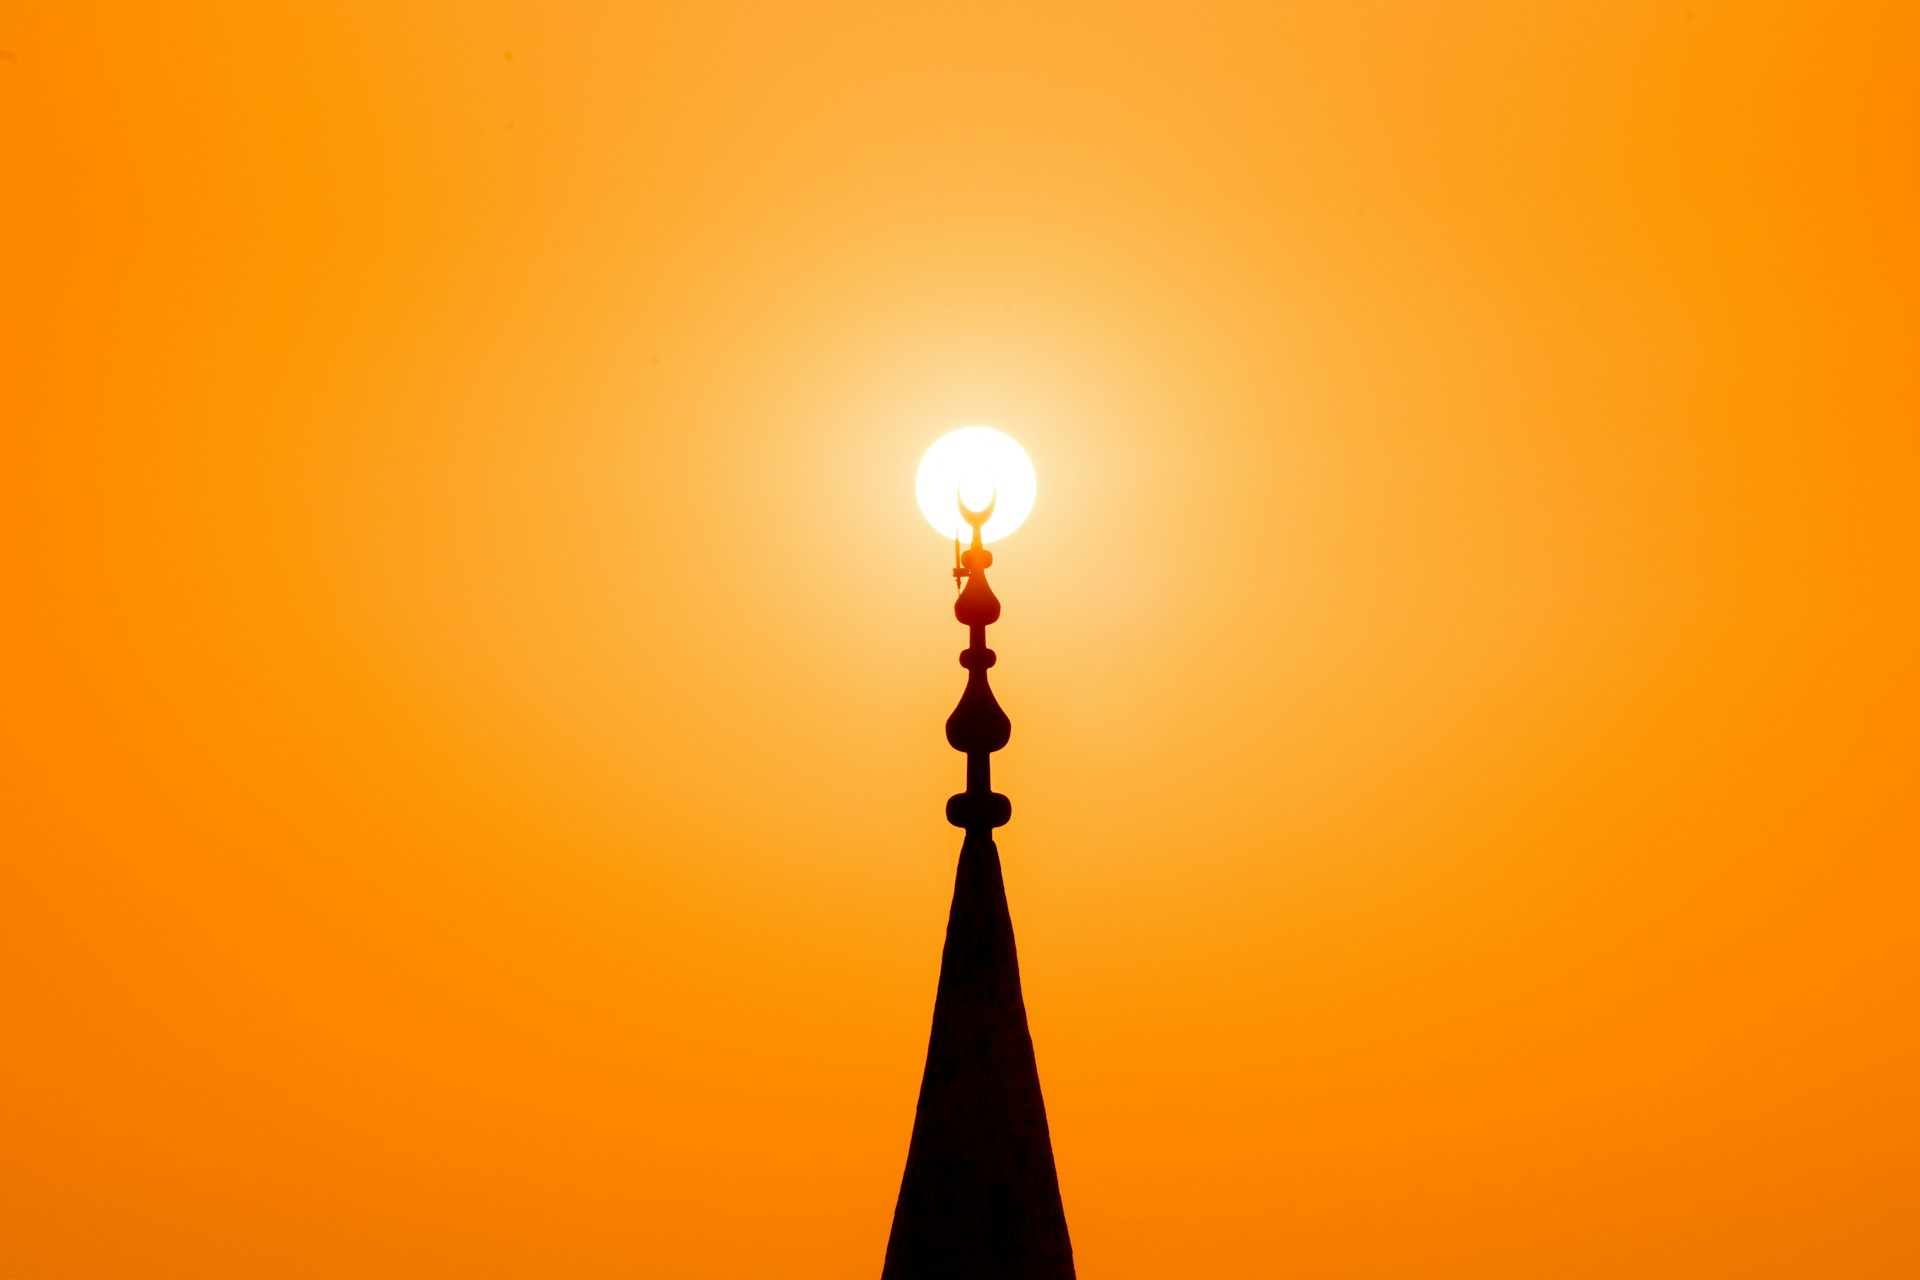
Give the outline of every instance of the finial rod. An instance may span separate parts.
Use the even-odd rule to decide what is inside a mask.
[[[949,744],[968,755],[967,790],[948,799],[948,822],[965,829],[969,835],[990,838],[992,830],[1010,820],[1010,801],[990,788],[990,754],[1004,746],[1010,737],[1010,721],[993,696],[986,674],[997,658],[985,642],[985,628],[1000,615],[1000,604],[986,581],[985,570],[992,564],[993,554],[984,548],[981,531],[997,503],[997,489],[983,510],[969,509],[956,486],[956,502],[962,518],[974,530],[971,548],[957,553],[960,562],[953,575],[965,585],[955,605],[956,617],[969,627],[969,647],[959,655],[961,664],[969,672],[965,691],[945,727]]]

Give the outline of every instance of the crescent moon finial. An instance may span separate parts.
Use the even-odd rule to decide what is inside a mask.
[[[997,484],[996,482],[989,500],[983,509],[975,511],[967,507],[962,492],[962,485],[956,485],[956,501],[963,519],[977,531],[993,515],[997,502]]]

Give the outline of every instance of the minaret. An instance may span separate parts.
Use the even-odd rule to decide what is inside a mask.
[[[1008,742],[1011,723],[990,690],[987,672],[997,659],[985,642],[985,628],[999,617],[1000,607],[984,576],[994,557],[982,545],[981,528],[994,509],[991,500],[984,511],[959,510],[972,529],[971,548],[957,555],[956,579],[964,582],[954,613],[969,629],[969,646],[959,657],[969,676],[962,697],[946,724],[947,739],[967,756],[967,788],[947,801],[947,820],[965,831],[948,924],[925,1072],[883,1270],[883,1280],[1072,1280],[1074,1265],[1020,983],[1013,931],[993,831],[1010,820],[1010,802],[990,788],[990,756]]]

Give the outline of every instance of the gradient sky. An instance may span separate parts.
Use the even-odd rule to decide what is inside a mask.
[[[964,775],[940,728],[962,685],[949,558],[912,499],[919,453],[952,426],[990,422],[1026,444],[1041,484],[1032,519],[997,548],[996,687],[1015,727],[994,775],[1015,806],[1001,843],[1069,1223],[1086,1277],[1909,1277],[1920,1272],[1920,499],[1920,19],[1899,3],[739,4],[10,2],[0,9],[0,691],[0,1277],[835,1277],[878,1273],[919,1083],[958,836],[941,814]]]

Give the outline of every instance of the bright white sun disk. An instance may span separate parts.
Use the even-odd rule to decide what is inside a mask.
[[[970,541],[972,531],[959,514],[955,491],[975,511],[994,501],[994,512],[981,529],[983,541],[992,542],[1013,532],[1025,520],[1033,505],[1036,483],[1033,465],[1020,445],[1002,432],[987,426],[969,426],[952,431],[935,442],[922,458],[916,477],[916,494],[921,509],[931,526],[945,537]]]

